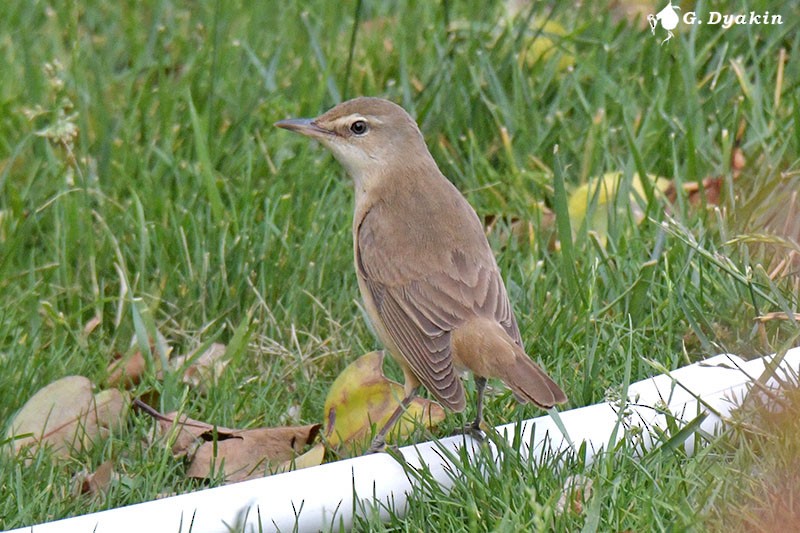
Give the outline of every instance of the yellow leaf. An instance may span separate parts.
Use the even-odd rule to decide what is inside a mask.
[[[384,356],[383,352],[378,351],[365,354],[351,364],[339,375],[330,388],[325,403],[324,431],[328,444],[334,448],[344,444],[351,449],[357,448],[364,444],[371,434],[372,425],[379,429],[385,424],[403,399],[404,393],[403,386],[387,378],[382,371]],[[432,428],[445,418],[444,410],[438,403],[418,397],[411,402],[404,415],[393,428],[389,435],[389,441],[410,435],[420,423]]]
[[[627,202],[617,202],[617,192],[622,175],[620,171],[605,173],[602,178],[591,180],[573,190],[568,199],[568,209],[570,221],[573,232],[577,232],[585,223],[587,230],[595,233],[601,243],[605,245],[608,234],[608,219],[611,211],[619,212],[619,208],[630,209],[636,222],[641,222],[644,215],[637,199],[645,198],[645,189],[637,173],[633,176],[630,194]],[[648,174],[647,178],[651,183],[655,191],[659,195],[668,189],[671,182],[665,178],[658,177]]]
[[[531,67],[540,61],[548,61],[554,54],[559,53],[556,71],[560,73],[565,71],[575,65],[575,57],[573,49],[569,44],[565,44],[567,32],[562,25],[555,21],[549,20],[542,24],[535,21],[531,24],[532,39],[526,44],[519,57],[520,65]]]
[[[293,459],[289,460],[278,466],[274,473],[278,473],[312,467],[320,465],[324,459],[325,447],[323,443],[318,443],[307,451]]]

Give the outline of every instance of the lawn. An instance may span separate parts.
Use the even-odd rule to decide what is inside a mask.
[[[105,388],[111,359],[157,331],[177,355],[217,341],[228,346],[229,364],[217,380],[200,389],[157,369],[158,348],[131,396],[145,397],[161,412],[178,410],[196,419],[236,428],[321,423],[327,389],[349,362],[379,346],[362,313],[352,260],[352,187],[343,170],[324,149],[271,125],[284,117],[313,116],[356,94],[387,97],[415,116],[436,161],[485,221],[529,354],[542,363],[570,397],[565,410],[619,396],[625,384],[726,351],[749,359],[800,344],[800,198],[800,6],[766,1],[680,4],[706,21],[708,12],[781,14],[782,24],[680,24],[670,42],[660,25],[652,35],[645,17],[664,6],[635,1],[519,3],[516,15],[502,2],[100,2],[40,2],[9,0],[0,5],[0,429],[0,444],[14,414],[38,390],[62,376],[82,375]],[[678,446],[645,454],[624,443],[587,466],[577,457],[536,470],[513,453],[497,465],[471,464],[449,494],[434,487],[414,495],[408,515],[385,524],[368,514],[358,529],[401,531],[497,530],[622,531],[770,529],[775,514],[800,522],[800,511],[787,495],[798,495],[798,416],[775,422],[753,414],[688,457]],[[42,449],[25,458],[0,451],[0,530],[139,502],[222,482],[186,479],[186,465],[152,440],[152,418],[133,411],[124,426],[90,448],[59,459]],[[509,392],[493,382],[485,417],[492,425],[530,418],[542,412],[516,403]],[[79,494],[74,476],[110,460],[116,476],[104,494]],[[557,504],[566,482],[578,475],[592,481],[591,494],[565,510]],[[467,413],[449,415],[432,435],[447,436],[473,416],[474,385],[469,381]],[[387,374],[400,380],[399,368],[387,363]]]

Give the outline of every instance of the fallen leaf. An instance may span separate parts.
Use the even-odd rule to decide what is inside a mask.
[[[683,183],[681,187],[683,192],[692,206],[706,205],[715,206],[720,204],[724,182],[723,176],[709,176],[698,182],[691,182]],[[732,152],[730,161],[731,165],[731,175],[734,180],[739,176],[746,165],[746,158],[741,148],[735,147]],[[677,193],[674,183],[664,191],[667,198],[671,203],[675,203],[677,197]]]
[[[92,395],[92,384],[87,378],[80,376],[67,376],[44,387],[31,397],[17,414],[10,426],[8,437],[14,437],[14,452],[18,453],[25,446],[48,445],[57,456],[68,457],[73,449],[79,450],[90,448],[95,441],[109,430],[120,429],[124,424],[127,413],[127,400],[118,390],[102,391],[96,395]]]
[[[589,478],[579,474],[567,476],[562,489],[561,495],[556,505],[556,509],[561,513],[568,511],[577,514],[583,514],[585,503],[591,498],[593,489],[593,481]]]
[[[114,358],[107,368],[108,377],[105,382],[111,387],[123,386],[126,388],[131,388],[139,384],[147,368],[147,362],[138,344],[135,334],[131,341],[129,348],[125,354],[115,354]],[[151,338],[150,343],[150,349],[154,356],[153,364],[157,373],[162,369],[161,358],[157,356],[156,345]],[[167,342],[165,337],[158,332],[158,340],[166,349],[167,356],[171,355],[172,349]]]
[[[227,350],[226,345],[219,343],[212,343],[203,353],[198,356],[194,353],[176,357],[173,363],[174,367],[182,372],[182,379],[184,383],[191,385],[197,388],[202,392],[206,392],[208,384],[214,384],[226,367],[229,361],[225,357]]]
[[[692,182],[683,184],[684,193],[687,193],[688,199],[691,205],[696,206],[701,205],[704,200],[706,205],[719,205],[723,181],[722,177],[709,177],[704,179],[700,183]]]
[[[187,416],[183,415],[178,418],[178,413],[174,411],[163,415],[153,412],[157,418],[157,426],[160,435],[174,439],[171,449],[173,454],[177,457],[191,454],[198,440],[224,440],[233,437],[237,430],[212,425],[207,423],[192,419]]]
[[[324,459],[325,451],[325,445],[322,443],[317,443],[307,451],[305,453],[283,463],[275,469],[275,473],[279,473],[311,467],[320,465]]]
[[[93,395],[91,381],[82,376],[67,376],[45,386],[30,398],[14,418],[8,436],[13,437],[25,436],[14,441],[14,452],[19,452],[23,447],[37,443],[50,445],[54,453],[64,456],[69,455],[69,448],[77,446],[82,439],[80,433],[83,426],[80,422],[84,420],[89,411]]]
[[[236,482],[272,474],[279,470],[289,469],[292,458],[297,457],[306,445],[314,440],[320,428],[319,424],[305,426],[249,429],[237,431],[223,440],[209,440],[199,445],[191,459],[186,475],[193,478],[209,478],[221,471],[226,482]]]
[[[321,451],[313,448],[304,454],[300,454],[305,446],[313,441],[319,432],[320,424],[269,428],[233,429],[214,425],[192,419],[184,415],[179,417],[177,411],[164,415],[148,410],[151,415],[157,418],[159,435],[173,439],[171,451],[177,457],[185,456],[189,462],[186,476],[197,478],[208,478],[221,471],[227,483],[263,476],[267,474],[320,464],[324,454],[324,446]]]
[[[94,472],[90,473],[85,471],[78,474],[75,479],[75,493],[80,494],[87,494],[97,496],[104,496],[108,491],[116,477],[113,467],[113,461],[108,460],[99,465]]]
[[[404,390],[402,385],[387,378],[382,371],[384,354],[381,350],[365,354],[349,365],[336,379],[329,390],[324,407],[324,432],[327,444],[335,448],[345,444],[352,452],[364,445],[371,434],[372,425],[380,429],[388,420],[403,399]],[[408,436],[421,424],[431,428],[445,419],[444,409],[437,403],[417,396],[409,405],[405,413],[389,433],[388,440],[392,441]]]
[[[124,428],[130,404],[128,395],[116,389],[107,389],[97,393],[94,397],[94,404],[95,408],[92,414],[96,419],[100,435],[105,436],[110,432],[119,432]]]
[[[146,361],[140,350],[136,351],[126,356],[118,354],[107,369],[108,377],[106,381],[109,386],[116,387],[121,385],[127,388],[135,386],[139,383],[146,369]]]
[[[644,216],[637,197],[646,199],[644,186],[638,174],[633,176],[629,198],[623,202],[618,202],[617,193],[620,181],[622,177],[622,172],[610,172],[603,175],[602,179],[594,179],[574,189],[569,196],[568,203],[568,211],[572,228],[575,233],[585,224],[587,230],[596,233],[601,244],[605,245],[608,235],[609,209],[613,206],[615,211],[619,209],[630,209],[637,224]],[[671,186],[671,182],[665,178],[647,175],[647,179],[653,187],[656,195],[663,195]]]
[[[554,54],[559,53],[556,69],[559,74],[575,66],[575,54],[571,44],[566,41],[567,32],[561,24],[552,20],[548,20],[543,23],[533,20],[529,32],[531,37],[519,55],[519,62],[521,66],[534,67],[537,63],[549,61]]]

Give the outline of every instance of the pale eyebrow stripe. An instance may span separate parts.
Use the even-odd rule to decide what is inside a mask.
[[[353,122],[360,119],[366,121],[370,124],[383,124],[383,122],[375,116],[371,115],[363,115],[359,113],[354,113],[349,115],[339,118],[334,121],[334,126],[348,126]]]

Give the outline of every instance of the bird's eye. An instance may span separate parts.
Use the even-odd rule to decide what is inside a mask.
[[[364,135],[368,130],[368,126],[366,121],[362,120],[357,120],[350,125],[350,130],[353,134],[358,135]]]

